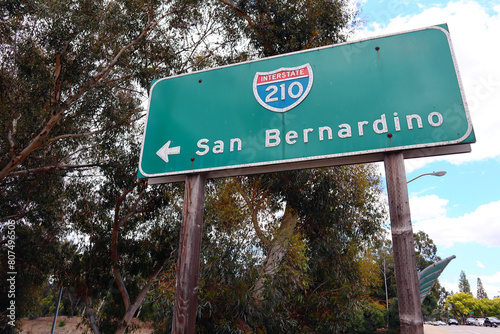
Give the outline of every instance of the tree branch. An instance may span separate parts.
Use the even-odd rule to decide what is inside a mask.
[[[258,213],[263,202],[265,198],[264,194],[261,195],[259,199],[256,204],[255,201],[257,196],[255,190],[251,199],[248,195],[243,189],[238,178],[235,180],[238,192],[240,193],[251,212],[251,220],[255,231],[258,237],[266,246],[270,246],[270,241],[265,235],[260,226],[258,222]]]
[[[29,212],[27,209],[30,205],[32,202],[31,200],[27,200],[26,202],[21,209],[17,210],[21,212],[19,212],[16,214],[8,216],[2,217],[0,217],[0,222],[12,220],[17,220],[22,218]]]
[[[10,146],[11,146],[9,151],[12,155],[15,150],[15,143],[13,139],[13,136],[15,136],[17,131],[17,124],[18,120],[22,117],[21,116],[20,114],[18,117],[13,119],[12,122],[12,128],[8,130],[8,134],[7,135]]]
[[[129,213],[120,219],[120,208],[127,195],[137,187],[148,181],[145,179],[141,179],[135,183],[132,187],[123,191],[121,196],[116,199],[115,212],[112,234],[111,250],[111,254],[113,273],[124,303],[125,309],[129,310],[131,303],[130,298],[119,269],[118,239],[119,231],[123,225],[135,212],[138,203],[142,198],[146,188],[144,188],[133,205]]]
[[[8,163],[0,171],[0,181],[7,176],[33,152],[41,146],[46,144],[46,138],[53,128],[62,118],[70,106],[83,95],[89,89],[96,87],[99,81],[104,78],[111,69],[116,65],[123,54],[135,45],[142,39],[165,17],[171,14],[171,12],[165,14],[157,20],[151,23],[151,17],[148,17],[148,22],[145,28],[140,35],[131,42],[125,46],[119,51],[108,65],[100,72],[90,78],[74,95],[70,96],[63,102],[56,100],[57,104],[49,119],[45,124],[41,130],[29,144],[18,154],[14,154]],[[58,83],[60,71],[60,53],[56,58],[55,78],[54,87],[55,91],[54,93],[56,98],[60,98],[59,85]],[[51,109],[50,103],[45,105],[45,109]]]
[[[91,298],[87,292],[84,297],[85,306],[87,314],[89,317],[90,324],[92,329],[94,332],[94,334],[100,334],[99,328],[98,328],[97,324],[93,311],[92,312]]]
[[[104,164],[100,163],[95,163],[91,164],[74,165],[70,164],[66,165],[61,165],[47,166],[29,169],[14,172],[10,172],[9,177],[23,176],[22,175],[41,173],[46,172],[51,172],[63,170],[78,169],[82,169],[102,166]]]
[[[124,333],[136,311],[142,303],[147,294],[152,283],[157,276],[161,271],[163,267],[167,260],[167,257],[164,257],[164,259],[156,264],[148,279],[137,296],[133,304],[130,305],[125,314],[118,328],[114,334],[119,334]]]
[[[219,0],[223,3],[228,6],[236,12],[236,14],[246,20],[249,26],[257,35],[261,40],[264,46],[272,55],[273,55],[277,54],[273,47],[269,44],[267,40],[260,30],[256,27],[251,17],[246,13],[239,8],[233,1],[229,0]]]
[[[118,267],[114,264],[113,265],[113,273],[117,284],[123,299],[125,309],[128,310],[130,307],[131,303],[129,295],[122,277]]]
[[[97,130],[85,133],[75,134],[67,134],[54,137],[53,137],[45,142],[45,144],[48,144],[62,139],[75,138],[79,138],[91,136],[95,134],[101,133],[107,130],[106,127],[105,129]]]
[[[111,256],[113,261],[113,272],[117,284],[123,299],[126,312],[115,334],[119,334],[124,333],[130,322],[133,316],[145,298],[150,286],[163,267],[166,261],[166,257],[155,266],[148,279],[132,304],[130,298],[118,267],[119,258],[118,251],[118,232],[121,227],[132,215],[147,211],[136,209],[143,198],[147,188],[147,184],[145,178],[135,183],[132,188],[124,190],[121,196],[117,198],[115,209],[115,217],[112,234]],[[141,192],[131,206],[129,212],[123,217],[119,219],[120,208],[121,204],[132,190],[141,185],[145,185]]]

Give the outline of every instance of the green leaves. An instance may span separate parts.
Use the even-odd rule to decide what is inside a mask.
[[[355,16],[356,12],[350,9],[347,2],[342,0],[324,0],[320,1],[306,0],[289,2],[283,1],[253,1],[241,0],[233,3],[229,1],[221,1],[234,10],[235,14],[239,16],[247,22],[245,32],[252,42],[264,56],[268,56],[303,50],[314,47],[338,43],[344,41]]]
[[[380,228],[383,214],[371,201],[377,201],[378,188],[378,177],[371,166],[349,166],[214,180],[208,186],[206,198],[206,230],[203,244],[202,287],[199,304],[203,311],[198,323],[199,327],[206,331],[222,330],[228,322],[236,326],[231,328],[275,331],[295,332],[304,330],[337,331],[347,328],[349,321],[378,279],[370,253],[365,247],[374,232]]]
[[[478,276],[477,281],[477,298],[480,299],[486,299],[488,298],[487,294],[484,289],[481,279]]]
[[[459,291],[467,294],[471,294],[471,291],[470,284],[466,276],[464,271],[461,271],[459,281],[459,286],[458,284],[459,290]]]
[[[447,297],[445,305],[449,314],[458,319],[465,321],[466,318],[474,316],[478,317],[497,316],[500,309],[500,299],[489,299],[483,296],[479,296],[476,298],[469,292],[462,291]],[[465,275],[462,271],[460,280],[462,280]]]

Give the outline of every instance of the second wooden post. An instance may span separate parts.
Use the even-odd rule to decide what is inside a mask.
[[[387,153],[384,159],[389,206],[395,268],[401,334],[423,334],[423,321],[420,298],[418,275],[416,263],[414,240],[410,213],[409,200],[405,170],[403,152]]]

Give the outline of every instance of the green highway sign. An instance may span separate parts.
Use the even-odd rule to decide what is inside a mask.
[[[157,80],[151,87],[149,106],[139,166],[139,177],[160,178],[166,182],[181,179],[188,173],[208,173],[208,177],[218,177],[381,160],[384,152],[399,150],[407,151],[409,157],[431,155],[468,151],[475,138],[446,24],[359,41],[314,49]]]

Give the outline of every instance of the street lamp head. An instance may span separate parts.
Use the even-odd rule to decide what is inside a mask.
[[[442,176],[446,174],[448,172],[444,171],[437,171],[439,172],[426,173],[418,176],[414,178],[409,181],[406,182],[409,183],[423,176],[429,175],[436,176]]]

